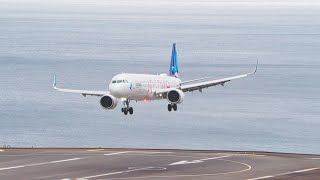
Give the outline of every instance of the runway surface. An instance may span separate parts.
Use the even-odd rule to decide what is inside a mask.
[[[204,151],[168,150],[117,149],[104,149],[101,148],[97,149],[0,149],[0,180],[50,179],[61,180],[76,179],[80,180],[89,179],[122,179],[165,180],[169,179],[180,180],[208,180],[217,179],[221,180],[236,179],[248,179],[252,180],[265,179],[317,179],[320,175],[320,155],[314,155],[285,154],[279,153],[257,152]]]

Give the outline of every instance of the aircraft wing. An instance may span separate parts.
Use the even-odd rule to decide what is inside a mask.
[[[203,88],[207,88],[212,86],[221,85],[223,86],[226,82],[228,82],[232,80],[243,78],[251,75],[255,73],[256,73],[258,66],[258,60],[254,71],[250,73],[234,76],[221,79],[208,81],[204,82],[196,83],[187,85],[183,85],[180,87],[183,92],[188,92],[197,90],[202,91]]]
[[[223,86],[226,82],[228,82],[232,80],[243,78],[251,75],[255,73],[256,73],[258,66],[258,60],[254,71],[249,73],[235,76],[225,78],[221,79],[208,81],[197,83],[185,85],[181,85],[180,88],[173,88],[163,89],[156,91],[156,94],[164,94],[172,90],[176,89],[180,89],[184,92],[189,92],[193,91],[198,90],[201,92],[203,88],[207,88],[212,86],[221,85]],[[185,81],[186,83],[200,80],[209,78],[207,77],[204,78],[196,79],[195,80]]]
[[[54,74],[54,78],[53,87],[54,89],[62,92],[74,93],[81,94],[84,96],[90,95],[93,96],[103,96],[107,94],[109,94],[109,92],[107,91],[94,91],[84,90],[68,89],[58,88],[56,85],[56,77]]]

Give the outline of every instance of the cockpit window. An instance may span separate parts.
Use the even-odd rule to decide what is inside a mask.
[[[130,83],[126,80],[113,80],[112,83]]]

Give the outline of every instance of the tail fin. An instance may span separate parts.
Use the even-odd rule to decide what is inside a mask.
[[[170,62],[169,76],[174,76],[178,78],[179,77],[178,70],[178,58],[176,49],[176,45],[174,42],[172,49],[171,64]]]

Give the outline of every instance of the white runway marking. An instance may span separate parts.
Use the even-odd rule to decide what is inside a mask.
[[[90,149],[92,150],[88,150],[86,151],[92,152],[99,151],[103,151],[105,149]]]
[[[87,179],[99,177],[106,176],[114,175],[119,174],[127,173],[136,171],[145,170],[151,169],[154,167],[144,167],[146,168],[131,169],[125,171],[121,171],[109,173],[96,175],[86,177],[78,178],[81,179]]]
[[[229,160],[223,159],[219,159],[217,160],[230,162],[243,165],[247,167],[247,168],[242,170],[229,172],[225,172],[209,174],[190,174],[172,175],[154,176],[148,176],[132,177],[114,178],[107,178],[110,180],[115,180],[126,179],[124,180],[131,179],[144,179],[161,178],[171,178],[188,177],[201,177],[210,176],[225,175],[239,173],[245,172],[250,170],[253,168],[248,164],[236,161]]]
[[[149,169],[145,169],[147,170],[158,171],[162,171],[168,169],[164,167],[153,167]],[[128,167],[129,170],[134,169],[138,169],[142,167]]]
[[[1,149],[0,148],[0,152],[3,152],[5,150]]]
[[[260,156],[261,157],[268,156],[266,155],[261,154],[247,153],[215,153],[217,154],[226,155],[230,155],[237,156],[235,155],[242,156],[258,156],[259,157]]]
[[[250,156],[260,156],[263,157],[267,155],[254,154],[231,154],[233,155],[237,155]]]
[[[84,157],[82,158],[77,158],[67,159],[55,161],[45,162],[40,163],[28,164],[18,166],[14,166],[10,167],[0,168],[0,171],[14,169],[22,168],[27,167],[37,166],[51,164],[66,162],[71,161],[80,160],[88,157]]]
[[[262,177],[261,177],[250,179],[247,180],[257,180],[264,179],[273,178],[275,176],[264,176]]]
[[[104,154],[106,156],[117,155],[122,154],[129,153],[129,151],[125,151],[123,152],[116,152],[112,153]]]
[[[260,177],[249,179],[246,180],[255,180],[266,179],[275,177],[280,176],[288,175],[298,173],[306,172],[316,170],[320,168],[311,168],[309,169],[305,169],[293,171],[288,172],[284,173],[277,174],[273,175],[271,175]]]
[[[174,152],[154,152],[140,151],[131,151],[131,153],[144,154],[169,154]]]
[[[189,158],[194,158],[198,156],[185,155],[181,155],[167,154],[147,154],[131,153],[131,152],[127,154],[124,155],[129,156],[139,156],[137,155],[141,156],[156,157],[174,157]],[[207,157],[201,156],[203,157],[198,157],[201,158],[209,158]]]
[[[189,161],[183,160],[185,161],[180,161],[173,163],[169,164],[170,166],[175,165],[191,164],[198,163],[203,163],[204,161],[218,159],[229,157],[232,155],[225,155],[227,156],[222,156],[209,158],[196,160]]]

